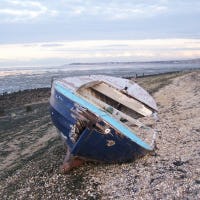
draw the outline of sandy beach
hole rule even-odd
[[[120,164],[109,164],[89,163],[64,175],[59,173],[59,166],[61,165],[65,155],[65,150],[55,129],[51,121],[48,108],[50,107],[48,101],[50,94],[50,88],[30,90],[0,96],[0,199],[114,199],[200,199],[200,86],[200,70],[190,72],[186,72],[172,73],[138,78],[136,81],[153,95],[158,105],[159,113],[159,120],[156,126],[158,131],[157,142],[157,148],[154,152],[133,162]]]

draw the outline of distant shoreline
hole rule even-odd
[[[156,63],[166,64],[183,63],[191,63],[191,64],[195,62],[199,62],[200,60],[200,58],[196,58],[192,59],[184,59],[168,60],[164,60],[158,61],[160,60],[146,61],[123,61],[125,62],[121,61],[117,62],[118,61],[101,62],[93,62],[89,63],[91,62],[85,63],[80,62],[74,63],[69,63],[69,65],[97,65],[114,64],[118,64],[116,65],[125,64],[158,64]]]

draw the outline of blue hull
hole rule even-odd
[[[62,134],[62,136],[70,150],[70,154],[75,157],[79,157],[86,160],[91,160],[111,163],[114,162],[123,162],[133,160],[140,156],[144,155],[147,151],[151,150],[150,147],[134,135],[134,132],[130,134],[128,130],[122,125],[116,123],[115,119],[111,119],[111,117],[96,108],[78,97],[72,96],[75,95],[68,92],[70,91],[64,91],[64,88],[57,87],[53,87],[51,96],[50,101],[50,107],[51,117],[54,124],[59,130]],[[79,130],[78,137],[76,134],[76,139],[74,139],[72,130],[74,130],[81,121],[84,121],[84,117],[86,119],[92,119],[88,122],[83,124],[83,125]],[[92,113],[90,109],[95,110]],[[85,104],[86,106],[82,105]]]

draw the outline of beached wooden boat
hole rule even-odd
[[[132,160],[154,149],[156,133],[153,128],[157,109],[156,104],[152,96],[137,84],[131,80],[126,79],[100,75],[93,75],[89,76],[70,77],[62,79],[56,80],[52,83],[50,102],[50,108],[52,120],[59,132],[68,149],[65,161],[62,169],[66,171],[79,164],[84,160],[89,160],[105,162],[122,162]]]

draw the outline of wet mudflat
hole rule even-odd
[[[149,91],[155,98],[158,104],[159,112],[159,120],[157,124],[158,135],[157,140],[157,148],[155,152],[133,162],[120,164],[105,164],[89,163],[65,175],[59,174],[59,166],[63,160],[65,152],[64,148],[51,122],[48,109],[48,98],[50,94],[49,89],[40,89],[17,93],[0,97],[0,193],[1,199],[109,199],[200,199],[200,108],[200,71],[195,71],[188,73],[177,73],[153,76],[137,79],[137,82]]]

